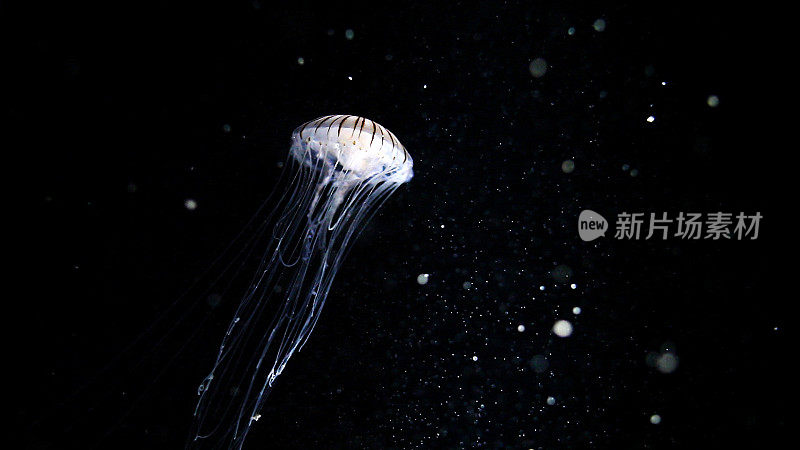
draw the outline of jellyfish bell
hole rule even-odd
[[[349,180],[366,180],[401,184],[409,181],[413,176],[413,160],[404,147],[393,133],[374,121],[362,117],[345,115],[332,115],[319,118],[299,126],[292,134],[292,155],[299,161],[311,167],[318,168],[322,165],[329,170],[343,173]]]
[[[359,116],[329,115],[307,122],[294,130],[289,158],[287,184],[272,211],[261,223],[259,237],[250,241],[242,253],[258,255],[258,267],[240,292],[239,303],[223,337],[210,372],[200,384],[189,446],[241,448],[254,422],[265,419],[261,409],[277,378],[284,370],[291,356],[302,349],[319,319],[335,275],[354,240],[377,210],[396,189],[413,178],[413,159],[394,134],[374,121]]]

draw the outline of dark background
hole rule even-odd
[[[185,442],[199,383],[207,372],[236,297],[213,309],[201,297],[179,297],[235,235],[272,189],[295,126],[325,114],[353,114],[375,119],[398,135],[415,160],[415,178],[389,201],[364,232],[340,272],[309,344],[291,360],[244,447],[250,448],[760,448],[776,438],[785,426],[788,298],[776,292],[787,280],[771,251],[778,246],[776,204],[787,193],[772,184],[785,161],[768,116],[780,99],[782,27],[772,23],[782,12],[725,5],[635,5],[520,2],[369,4],[313,4],[238,0],[209,5],[182,3],[2,4],[5,86],[1,112],[10,174],[28,212],[13,216],[23,232],[6,238],[24,244],[22,289],[8,291],[10,397],[17,448],[181,448]],[[619,212],[762,212],[761,233],[757,241],[599,240],[587,244],[577,237],[577,215],[590,208],[613,220]],[[647,359],[668,351],[679,359],[676,371],[661,374]],[[572,321],[574,334],[560,339],[549,330],[558,318]],[[532,77],[527,65],[539,56],[549,63],[544,77]],[[564,160],[575,160],[573,173],[561,171]],[[592,28],[598,17],[608,24],[602,33]],[[715,109],[705,103],[712,93],[721,100]],[[426,286],[415,281],[420,273],[431,274]],[[184,200],[196,199],[197,210],[186,210]]]

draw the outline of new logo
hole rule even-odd
[[[608,223],[604,217],[598,213],[591,210],[584,210],[579,214],[578,227],[580,238],[584,241],[592,241],[602,236],[604,236],[608,228]]]

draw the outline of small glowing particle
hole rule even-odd
[[[623,164],[622,166],[622,170],[625,171],[631,170],[630,169],[630,165],[628,164]]]
[[[351,40],[354,38],[354,32],[352,29],[348,29],[345,31],[345,35],[346,39]]]
[[[573,160],[566,160],[562,162],[561,167],[562,171],[567,174],[571,173],[573,172],[575,168],[575,164]]]
[[[197,202],[193,199],[186,199],[184,203],[185,208],[189,210],[195,210],[198,206]]]
[[[252,415],[252,419],[253,421],[257,421],[261,418],[261,414],[257,414],[253,416]]]
[[[544,76],[547,70],[547,62],[542,58],[536,58],[530,62],[529,66],[529,70],[532,76],[536,78],[540,78],[540,77]]]
[[[304,65],[305,61],[303,57],[298,57],[297,62],[300,65]]]
[[[541,291],[543,291],[547,288],[543,285],[542,285],[538,287],[540,288],[538,289]]]
[[[655,121],[655,117],[652,115],[651,115],[647,117],[646,121],[649,123],[653,123]]]
[[[468,281],[465,281],[462,285],[462,286],[465,290],[469,290],[472,286],[472,283]]]
[[[573,282],[570,286],[570,288],[574,290],[575,289],[577,288],[577,285],[574,283]]]
[[[638,176],[639,172],[639,170],[637,169],[632,169],[630,172],[630,176],[633,177],[634,177]]]
[[[600,18],[593,23],[593,27],[595,31],[600,32],[604,31],[606,27],[606,22],[604,19]]]
[[[572,311],[574,315],[579,315],[582,311],[582,309],[580,307],[576,306],[577,307],[573,307]]]
[[[656,425],[661,423],[661,416],[657,414],[655,414],[650,417],[650,423]]]
[[[427,84],[424,84],[423,87],[423,89],[426,89],[427,88]]]
[[[552,328],[553,333],[562,338],[567,337],[571,335],[573,331],[573,326],[569,321],[563,320],[557,320]]]
[[[427,273],[422,273],[424,274],[419,274],[417,277],[417,283],[420,285],[424,285],[428,283],[429,279],[429,274]]]
[[[353,79],[353,77],[351,76],[346,77],[348,78],[348,80],[352,81]]]
[[[567,32],[570,36],[574,35],[576,31],[574,27],[570,27]]]
[[[526,328],[525,327],[523,324],[519,324],[517,328],[518,332],[524,332]]]
[[[548,405],[553,406],[551,405],[555,405],[556,401],[556,400],[554,397],[550,396],[548,396],[546,401]]]
[[[479,360],[478,359],[478,358],[475,354],[473,357],[472,355],[472,360],[475,361]]]
[[[710,107],[714,108],[718,106],[719,104],[719,100],[718,96],[714,95],[710,95],[707,99],[707,105]]]

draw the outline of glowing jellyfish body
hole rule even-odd
[[[357,116],[333,115],[319,118],[301,125],[292,133],[288,187],[265,223],[272,227],[257,271],[250,282],[223,339],[211,372],[199,387],[192,441],[197,446],[240,448],[253,423],[261,417],[259,411],[276,378],[281,374],[291,356],[303,346],[318,320],[336,272],[353,241],[365,224],[386,199],[401,185],[413,178],[413,160],[391,131],[370,120]]]

